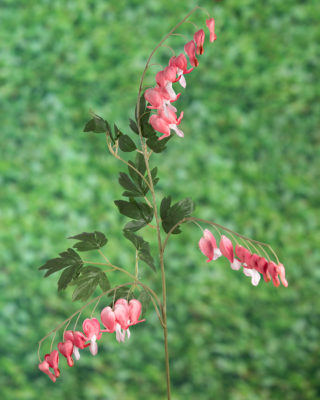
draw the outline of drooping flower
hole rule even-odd
[[[62,342],[58,343],[58,349],[61,354],[65,357],[66,357],[69,367],[72,367],[74,364],[74,362],[72,358],[73,350],[73,345],[72,341],[68,340],[64,341],[66,342]]]
[[[85,319],[83,322],[83,331],[88,340],[90,340],[90,351],[92,355],[96,355],[98,351],[98,347],[96,341],[101,339],[102,334],[101,332],[100,325],[99,321],[95,318],[90,318],[92,319]]]
[[[176,101],[180,94],[177,95],[174,90],[172,86],[172,82],[173,83],[180,79],[180,77],[177,78],[177,67],[173,66],[167,66],[164,70],[157,73],[155,78],[158,86],[161,88],[165,88],[169,95],[172,101]]]
[[[271,278],[271,277],[268,271],[268,262],[264,257],[260,257],[256,267],[257,271],[263,275],[264,280],[266,283],[270,282]]]
[[[284,285],[282,286],[288,287],[288,283],[285,276],[285,269],[283,265],[284,264],[278,264],[277,267],[278,273],[280,277],[281,283]]]
[[[185,44],[184,48],[185,52],[189,58],[190,63],[193,67],[197,67],[199,64],[199,63],[195,55],[195,44],[193,40],[192,40]]]
[[[73,344],[73,356],[74,354],[76,360],[80,360],[80,354],[79,349],[83,349],[89,346],[91,344],[85,344],[85,342],[89,340],[88,339],[82,332],[78,331],[73,331],[69,330],[64,333],[64,340],[70,340]]]
[[[110,306],[106,306],[101,312],[100,316],[102,324],[106,327],[106,330],[100,330],[103,332],[113,333],[116,329],[116,317],[114,312]]]
[[[187,67],[187,60],[184,54],[182,53],[177,56],[178,57],[173,56],[169,61],[169,65],[177,67],[177,74],[179,78],[180,76],[179,82],[181,86],[185,88],[186,86],[186,81],[184,75],[189,73],[193,71],[193,67],[189,69]]]
[[[118,342],[123,342],[125,341],[126,333],[129,340],[130,337],[129,322],[129,306],[127,300],[123,299],[118,299],[115,304],[114,308],[114,312],[116,319],[116,338]]]
[[[203,45],[204,43],[205,37],[205,33],[203,29],[199,29],[194,35],[194,41],[196,45],[196,54],[198,55],[202,55],[204,51]]]
[[[50,367],[49,363],[45,360],[44,361],[38,364],[38,368],[43,372],[48,375],[50,379],[54,382],[56,382],[56,376],[50,371]]]
[[[151,115],[149,122],[155,130],[164,134],[157,140],[161,140],[169,136],[170,136],[170,129],[174,130],[178,136],[183,137],[184,134],[178,127],[183,117],[183,113],[182,111],[178,119],[176,115],[171,109],[167,109],[167,116],[164,110],[160,109],[157,114]]]
[[[203,233],[203,237],[199,240],[199,247],[202,253],[209,259],[205,260],[208,262],[215,260],[221,256],[222,254],[220,250],[217,246],[215,238],[211,231],[207,229],[205,229]]]
[[[234,270],[239,270],[241,266],[241,262],[237,259],[234,257],[234,253],[233,246],[231,240],[224,235],[222,235],[221,238],[219,247],[222,254],[224,256],[230,261],[231,268]]]
[[[131,299],[129,302],[129,324],[130,326],[135,325],[141,322],[143,322],[146,320],[139,320],[141,314],[142,308],[141,302],[139,300],[135,299]]]
[[[217,38],[215,32],[214,33],[215,27],[215,22],[214,18],[212,18],[207,20],[206,19],[206,24],[209,30],[210,34],[210,42],[214,42]]]
[[[276,264],[272,261],[271,260],[268,264],[268,271],[271,276],[274,286],[278,287],[280,284],[279,275],[283,286],[287,287],[288,285],[288,283],[285,276],[285,269],[283,265],[284,264]]]
[[[60,371],[58,367],[59,361],[59,355],[58,350],[53,350],[50,354],[46,354],[44,358],[45,360],[49,365],[49,367],[53,369],[55,377],[58,378],[60,375]]]

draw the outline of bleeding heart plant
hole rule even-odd
[[[59,352],[67,359],[67,364],[72,367],[75,361],[79,360],[81,351],[88,347],[92,355],[96,355],[98,351],[97,341],[107,334],[115,334],[117,341],[122,342],[131,337],[129,328],[145,320],[140,318],[145,312],[147,300],[151,300],[163,330],[167,391],[167,399],[171,399],[167,322],[167,302],[164,255],[168,240],[172,235],[181,233],[181,224],[193,223],[202,230],[203,235],[199,240],[199,248],[207,258],[207,262],[215,261],[222,256],[227,258],[233,271],[243,269],[244,275],[251,277],[252,285],[257,286],[262,275],[265,282],[273,281],[274,285],[278,287],[281,281],[284,286],[288,286],[285,275],[285,268],[279,261],[271,246],[248,238],[213,222],[191,216],[194,210],[194,204],[190,197],[171,204],[171,196],[164,197],[159,205],[157,201],[155,187],[159,180],[157,167],[150,168],[152,153],[162,153],[172,136],[172,130],[181,138],[184,134],[180,127],[184,113],[177,114],[177,108],[171,103],[176,103],[180,96],[173,85],[186,88],[186,74],[190,74],[199,64],[198,57],[207,51],[204,28],[197,29],[192,40],[187,39],[181,46],[185,51],[171,57],[166,66],[155,74],[153,87],[142,90],[145,76],[153,56],[169,37],[185,35],[174,33],[201,7],[196,7],[164,37],[150,54],[141,78],[135,112],[135,120],[130,120],[131,135],[124,134],[115,124],[113,130],[107,121],[95,114],[86,125],[84,132],[104,133],[110,154],[127,166],[128,172],[120,172],[119,183],[124,189],[123,195],[126,200],[116,200],[115,204],[121,214],[132,219],[123,227],[123,236],[131,242],[135,248],[136,260],[133,273],[125,268],[113,264],[101,249],[108,241],[104,234],[96,231],[91,233],[85,232],[69,238],[77,241],[73,246],[45,263],[40,269],[46,270],[45,277],[61,270],[58,282],[58,290],[63,290],[70,286],[74,287],[72,299],[86,301],[91,297],[99,286],[103,293],[92,299],[40,340],[38,352],[40,370],[47,374],[54,383],[60,375],[58,351],[52,350],[56,334],[60,329],[64,328],[62,335],[63,341],[57,344]],[[139,268],[142,261],[153,270],[160,269],[162,289],[161,295],[157,293],[148,285],[140,280]],[[150,228],[154,230],[158,248],[157,262],[152,255],[149,244],[142,236],[135,233]],[[90,318],[85,319],[82,326],[83,332],[75,330],[83,309],[95,303]],[[129,282],[111,285],[109,279],[110,274],[115,271],[130,278]],[[208,28],[210,43],[216,40],[214,19],[209,16],[203,25]],[[103,262],[97,262],[82,258],[79,253],[96,250]],[[52,335],[50,354],[41,359],[41,343]],[[101,299],[106,299],[107,304],[100,312],[101,323],[106,329],[101,329],[99,319],[92,317]],[[120,153],[135,153],[135,159],[126,161]],[[76,318],[73,330],[68,330],[69,323]],[[215,228],[215,235],[207,228],[203,229],[202,225]],[[162,238],[162,230],[166,235]],[[101,268],[109,268],[108,272]],[[189,69],[186,54],[190,64]]]

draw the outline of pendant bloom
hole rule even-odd
[[[78,331],[73,331],[69,330],[64,333],[64,339],[65,341],[70,340],[73,344],[73,354],[76,360],[80,360],[80,354],[79,349],[83,349],[89,346],[91,344],[85,344],[85,342],[89,340],[88,339],[82,332]]]
[[[98,347],[96,341],[101,339],[102,334],[100,331],[100,325],[99,321],[95,318],[91,318],[93,319],[85,319],[83,322],[83,331],[85,335],[90,341],[90,351],[92,355],[96,355],[98,351]]]
[[[203,233],[203,237],[200,239],[199,243],[199,247],[202,253],[208,258],[207,261],[208,262],[215,260],[221,256],[222,254],[220,250],[217,246],[215,238],[213,234],[207,229],[205,229]]]

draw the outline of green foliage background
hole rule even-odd
[[[166,153],[154,156],[154,163],[159,165],[158,197],[171,194],[175,201],[191,195],[198,206],[194,215],[215,221],[251,237],[270,243],[278,252],[287,269],[288,290],[261,283],[256,289],[245,276],[230,269],[226,260],[207,264],[197,247],[201,232],[194,227],[184,225],[182,234],[173,238],[166,257],[167,268],[173,399],[287,400],[312,400],[320,398],[319,227],[320,128],[320,54],[319,1],[277,0],[225,0],[200,2],[215,16],[218,39],[213,46],[207,44],[198,69],[187,77],[187,88],[178,104],[186,113],[182,124],[186,139],[173,138]],[[107,254],[114,261],[133,269],[134,254],[131,245],[121,237],[123,222],[112,202],[122,194],[117,182],[120,164],[107,153],[103,136],[81,133],[92,109],[127,132],[128,118],[133,116],[139,78],[149,53],[162,36],[196,4],[192,1],[167,0],[157,1],[30,0],[26,1],[2,0],[0,4],[0,104],[1,109],[0,210],[0,316],[0,391],[2,400],[55,398],[107,400],[163,399],[165,387],[162,346],[162,333],[154,312],[148,312],[147,322],[132,329],[132,340],[120,346],[113,337],[104,337],[99,344],[99,355],[95,358],[86,353],[72,370],[62,361],[62,377],[53,385],[37,368],[37,341],[56,325],[78,308],[79,304],[70,302],[71,292],[56,294],[56,276],[44,280],[37,267],[70,245],[65,237],[84,231],[102,230],[108,237]],[[178,53],[182,50],[184,38],[174,37],[168,42]],[[166,64],[171,51],[164,47],[154,61]],[[189,37],[195,29],[190,23],[179,30]],[[193,20],[200,25],[204,23],[205,15],[199,12]],[[158,67],[153,67],[146,82],[151,85]],[[145,268],[142,278],[151,276]]]

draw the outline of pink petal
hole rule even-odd
[[[220,243],[220,247],[219,245],[222,255],[224,256],[231,262],[229,263],[233,263],[234,259],[234,254],[233,247],[232,243],[230,239],[223,235],[221,237]]]
[[[194,40],[196,44],[196,54],[199,55],[203,54],[204,50],[203,47],[205,36],[204,30],[202,29],[201,29],[195,33],[194,36]]]

